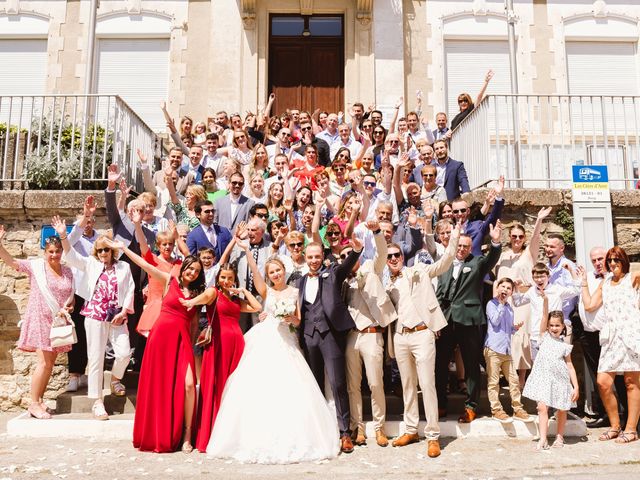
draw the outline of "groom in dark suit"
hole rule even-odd
[[[307,361],[321,390],[324,390],[324,375],[326,370],[335,401],[338,422],[341,438],[341,452],[350,453],[354,450],[350,434],[350,416],[345,367],[345,352],[347,333],[356,326],[342,299],[342,288],[345,280],[357,262],[362,251],[362,244],[354,236],[351,241],[352,250],[340,265],[333,264],[324,270],[324,249],[320,243],[310,243],[305,250],[306,261],[310,272],[299,279],[297,286],[299,293],[299,302],[301,310],[300,341]]]
[[[451,267],[440,277],[436,294],[448,324],[444,329],[440,330],[440,335],[436,343],[436,387],[438,399],[439,415],[445,417],[447,404],[446,386],[448,382],[448,366],[455,346],[459,345],[464,365],[466,386],[468,391],[464,412],[457,421],[461,423],[469,423],[475,419],[480,395],[480,364],[482,355],[483,341],[481,328],[486,322],[482,301],[482,289],[485,276],[496,264],[501,254],[501,227],[499,219],[494,227],[490,225],[491,248],[486,256],[475,256],[471,253],[472,247],[472,238],[467,234],[461,234],[457,248],[456,256]]]

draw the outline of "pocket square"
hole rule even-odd
[[[471,271],[471,267],[463,267],[463,268],[462,272],[465,273],[467,273]]]
[[[320,276],[323,278],[327,278],[329,277],[329,273],[327,272],[324,273]]]

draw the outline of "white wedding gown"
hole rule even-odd
[[[223,394],[220,408],[207,449],[208,454],[216,458],[231,458],[244,463],[283,464],[321,460],[336,457],[339,452],[339,433],[335,412],[331,411],[301,351],[296,334],[291,332],[289,326],[272,315],[277,300],[294,296],[297,300],[298,290],[290,287],[282,292],[269,289],[263,311],[270,313],[266,319],[249,330],[245,336],[245,349],[238,366],[227,381]]]

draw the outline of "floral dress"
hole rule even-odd
[[[607,278],[603,286],[602,295],[606,322],[600,332],[601,351],[598,366],[598,372],[621,372],[640,371],[640,319],[639,294],[632,284],[632,274],[627,274],[618,285],[611,285],[611,277]]]
[[[560,338],[555,338],[545,332],[541,338],[540,348],[533,365],[532,371],[523,390],[522,395],[535,401],[544,403],[548,406],[561,410],[568,410],[577,405],[571,402],[573,387],[570,380],[569,370],[564,358],[572,352],[572,345],[567,344]]]
[[[32,352],[37,350],[52,351],[58,353],[71,351],[71,345],[60,347],[52,349],[49,336],[52,322],[52,313],[40,291],[33,272],[31,262],[27,260],[17,260],[19,272],[26,273],[30,279],[30,293],[26,309],[21,321],[21,331],[17,346],[20,350]],[[56,275],[49,267],[45,266],[46,281],[52,295],[61,308],[73,293],[73,275],[70,268],[62,266],[62,276]]]

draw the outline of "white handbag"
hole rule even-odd
[[[59,315],[53,320],[50,332],[50,343],[52,348],[63,347],[77,343],[77,336],[74,323],[69,314],[65,312],[64,315]]]

